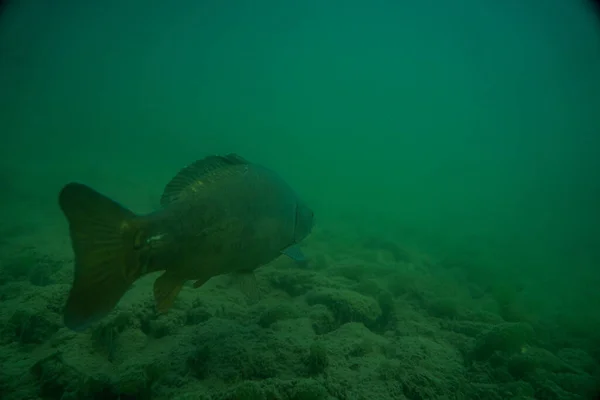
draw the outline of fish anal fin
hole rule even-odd
[[[236,154],[229,154],[224,156],[209,156],[195,162],[185,167],[178,172],[166,186],[160,200],[161,206],[165,207],[172,202],[186,195],[203,189],[203,186],[219,178],[217,171],[228,166],[237,165],[249,164],[249,162]]]
[[[116,305],[135,280],[142,275],[143,269],[135,249],[135,239],[144,221],[133,213],[107,197],[84,185],[76,183],[70,183],[63,188],[59,196],[59,204],[68,221],[73,249],[75,256],[75,267],[74,280],[64,310],[64,324],[74,330],[83,330],[109,313]]]
[[[185,280],[175,275],[165,271],[161,276],[158,277],[154,283],[154,294],[156,305],[156,309],[158,313],[166,313],[172,306],[177,296],[181,290],[185,281]]]

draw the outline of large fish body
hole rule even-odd
[[[226,156],[210,156],[185,168],[166,186],[161,201],[161,209],[145,216],[139,216],[83,184],[73,183],[64,186],[59,198],[60,205],[69,222],[72,244],[75,256],[75,277],[64,312],[65,325],[80,331],[108,314],[135,280],[149,272],[164,271],[153,284],[158,312],[168,311],[185,281],[194,280],[197,288],[214,276],[231,273],[246,277],[251,276],[253,270],[285,253],[300,261],[303,257],[296,245],[310,233],[313,225],[313,213],[276,173],[262,166],[251,163],[237,155],[231,154]]]

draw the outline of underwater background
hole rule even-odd
[[[0,399],[372,399],[589,399],[599,392],[600,354],[600,22],[584,2],[562,0],[358,1],[138,1],[5,1],[0,20]],[[256,271],[263,298],[253,305],[224,277],[216,277],[197,290],[187,285],[167,315],[155,315],[151,275],[138,281],[111,315],[83,334],[64,328],[61,312],[73,278],[73,263],[67,224],[56,202],[61,187],[72,180],[86,183],[140,214],[157,209],[164,186],[180,168],[207,155],[234,153],[278,171],[315,211],[317,225],[302,247],[310,261],[305,269],[282,257]]]

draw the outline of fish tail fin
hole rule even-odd
[[[105,316],[112,310],[134,281],[142,275],[142,267],[136,252],[136,238],[140,229],[141,219],[132,212],[105,196],[85,185],[71,182],[63,188],[59,196],[59,204],[68,221],[69,225],[72,245],[75,257],[75,271],[73,284],[69,294],[64,312],[64,324],[74,330],[81,330]]]

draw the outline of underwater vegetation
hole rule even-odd
[[[326,236],[318,229],[303,247],[310,261],[303,270],[284,257],[256,271],[262,298],[252,303],[225,277],[215,277],[198,290],[187,284],[167,314],[156,314],[150,289],[154,276],[139,280],[112,313],[83,333],[76,333],[63,326],[61,315],[72,278],[72,262],[62,254],[44,254],[34,247],[10,243],[1,248],[0,285],[1,308],[0,315],[0,398],[5,399],[116,399],[295,400],[372,399],[586,399],[596,388],[599,372],[600,343],[592,330],[600,327],[589,320],[584,327],[562,321],[535,319],[519,299],[520,286],[485,280],[484,265],[477,265],[471,256],[434,257],[415,250],[407,250],[391,238],[357,238],[354,244],[342,245],[331,228]]]

